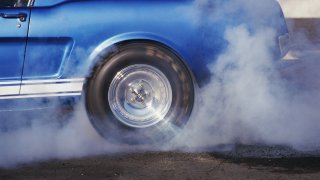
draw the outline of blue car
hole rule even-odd
[[[148,143],[167,140],[178,132],[171,129],[182,128],[188,121],[194,106],[197,88],[206,84],[210,79],[210,72],[206,66],[220,54],[227,45],[224,39],[224,30],[228,25],[239,23],[240,19],[224,19],[219,21],[211,22],[206,18],[205,11],[214,11],[215,7],[209,6],[200,8],[203,14],[199,13],[200,21],[194,22],[194,1],[190,0],[0,0],[0,99],[7,101],[30,100],[59,97],[83,97],[88,116],[93,126],[101,136],[114,141],[136,143],[142,141]],[[279,14],[271,21],[262,23],[269,23],[277,29],[278,37],[283,37],[287,32],[284,19],[279,5],[275,2],[274,7],[279,9]],[[279,55],[279,46],[274,46],[275,55]],[[255,26],[254,22],[248,22],[249,26]],[[18,106],[13,106],[8,109],[21,108]]]

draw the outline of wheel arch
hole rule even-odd
[[[104,41],[99,45],[95,48],[89,56],[89,62],[90,64],[87,76],[89,78],[96,65],[100,63],[117,50],[117,48],[129,43],[142,42],[153,44],[167,48],[177,56],[178,56],[181,61],[185,66],[190,74],[195,88],[196,92],[199,87],[195,75],[190,66],[188,54],[182,50],[183,49],[176,44],[160,36],[149,33],[145,33],[137,32],[135,33],[126,33],[117,35],[110,38]]]

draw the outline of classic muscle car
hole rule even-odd
[[[182,128],[188,121],[193,109],[198,87],[206,84],[210,77],[210,72],[207,67],[208,63],[216,58],[226,46],[223,30],[230,24],[236,24],[244,19],[229,17],[211,22],[205,13],[220,8],[209,3],[207,7],[196,6],[194,0],[0,0],[0,99],[4,101],[59,97],[83,97],[88,116],[92,124],[99,134],[108,139],[117,141],[134,143],[143,141],[147,143],[167,140],[178,132],[171,129]],[[278,9],[275,18],[268,21],[264,18],[263,23],[275,28],[279,38],[283,37],[287,32],[283,15],[280,6],[274,0],[274,9]],[[279,56],[278,37],[275,41],[274,53]],[[11,107],[4,106],[0,109],[14,109],[20,107],[16,105]],[[256,22],[245,22],[250,26],[254,27]]]

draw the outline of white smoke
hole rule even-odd
[[[178,137],[175,143],[187,142],[183,147],[188,146],[193,149],[222,144],[242,143],[247,144],[268,144],[287,145],[299,149],[312,149],[320,147],[320,130],[320,114],[318,111],[320,96],[319,91],[304,90],[300,90],[294,85],[290,86],[289,82],[281,77],[276,61],[272,58],[270,50],[271,42],[276,33],[271,29],[265,29],[251,35],[245,25],[236,27],[226,30],[226,38],[229,42],[229,46],[226,52],[219,57],[216,63],[212,64],[210,68],[214,75],[212,80],[200,93],[203,97],[203,104],[193,120],[186,129],[185,134]]]
[[[172,143],[184,148],[197,149],[223,144],[232,144],[236,143],[253,144],[285,145],[300,150],[320,150],[320,114],[318,110],[320,106],[319,77],[318,68],[320,64],[314,55],[307,57],[306,61],[301,60],[297,63],[274,59],[271,48],[276,38],[276,30],[269,26],[256,27],[253,32],[247,24],[240,24],[226,29],[225,38],[228,43],[228,49],[209,67],[212,73],[212,81],[199,92],[203,98],[203,103],[183,134]],[[216,1],[224,4],[225,8],[219,9],[220,14],[225,11],[228,15],[231,11],[244,10],[250,12],[243,16],[247,20],[262,12],[268,11],[271,17],[275,10],[268,8],[270,1],[262,0],[258,2],[237,0],[228,2]],[[206,3],[214,3],[211,1],[195,1],[201,4],[201,7],[206,7]],[[270,18],[270,16],[255,16],[256,20]],[[301,38],[300,41],[308,42]]]
[[[18,130],[5,132],[0,133],[0,140],[1,144],[0,155],[0,166],[10,166],[19,163],[36,161],[60,157],[60,158],[67,157],[76,157],[85,155],[89,153],[95,154],[97,149],[102,148],[95,145],[96,148],[89,151],[88,150],[92,145],[90,139],[94,137],[95,141],[99,139],[91,128],[90,124],[83,120],[83,117],[75,117],[78,119],[73,119],[66,125],[62,128],[55,124],[50,123],[48,124],[44,124],[34,123],[37,118],[35,114],[29,127],[18,127]],[[54,117],[51,121],[55,121]]]
[[[92,155],[98,155],[104,153],[109,153],[111,154],[116,153],[133,152],[139,149],[126,145],[119,145],[111,144],[101,137],[97,133],[93,128],[88,119],[82,103],[76,107],[74,113],[68,112],[73,114],[72,118],[65,120],[67,120],[66,124],[62,125],[57,122],[59,117],[49,113],[57,113],[54,109],[50,110],[43,110],[38,116],[35,114],[31,116],[31,122],[28,126],[17,127],[17,130],[10,130],[6,132],[0,131],[0,140],[1,144],[0,153],[0,167],[13,167],[19,164],[29,162],[35,162],[53,159],[77,158]],[[24,121],[24,115],[29,114],[26,112],[19,115],[20,120]],[[42,122],[47,120],[47,124]]]

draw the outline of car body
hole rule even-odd
[[[83,88],[93,72],[97,69],[97,65],[103,61],[107,56],[115,51],[123,44],[134,42],[150,43],[165,47],[180,59],[190,74],[193,86],[202,86],[208,81],[210,73],[207,66],[219,53],[223,51],[226,45],[224,38],[224,29],[230,24],[239,22],[235,20],[222,20],[212,23],[207,23],[206,16],[200,14],[201,20],[197,20],[194,1],[188,0],[99,0],[17,0],[15,7],[8,1],[3,1],[9,4],[0,6],[0,100],[15,100],[56,97],[73,97],[80,96],[84,92]],[[275,8],[279,8],[279,17],[276,26],[278,37],[287,33],[283,16],[280,7],[275,3]],[[155,74],[158,70],[150,69]],[[203,10],[211,10],[209,7]],[[207,31],[213,32],[208,35]],[[148,69],[149,66],[142,66]],[[206,57],[210,54],[210,59]]]

